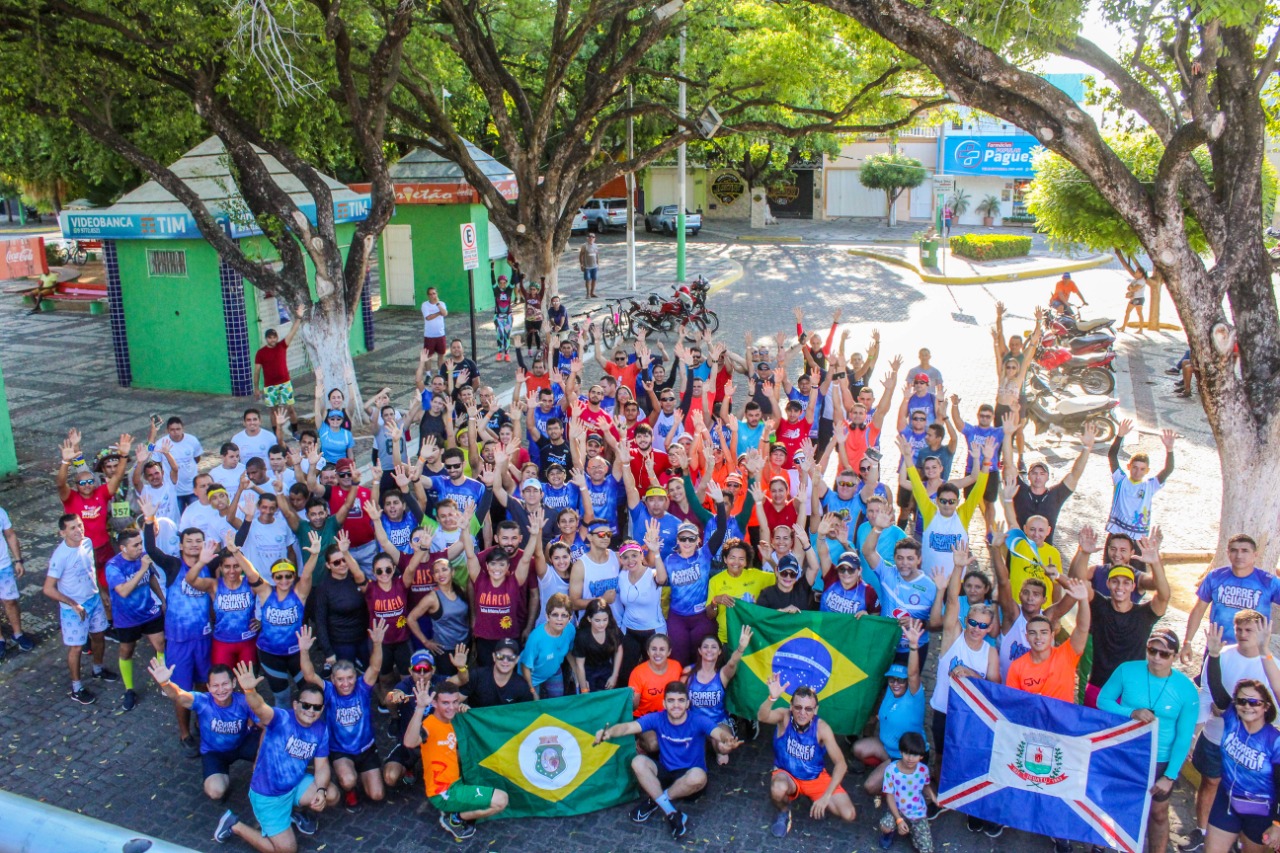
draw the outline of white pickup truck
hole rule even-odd
[[[645,216],[645,232],[652,232],[656,231],[669,235],[675,235],[677,229],[678,209],[676,204],[655,207],[651,212]],[[693,213],[686,210],[685,219],[685,227],[686,233],[695,236],[699,233],[702,223],[702,216],[698,213]]]

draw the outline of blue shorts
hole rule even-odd
[[[261,832],[266,838],[278,835],[289,829],[294,808],[301,805],[301,798],[306,790],[314,781],[313,775],[306,774],[292,791],[273,797],[260,794],[250,789],[249,797],[254,814],[259,823]]]
[[[1192,756],[1192,765],[1202,776],[1213,779],[1221,779],[1223,770],[1222,754],[1220,745],[1209,742],[1202,732],[1196,741]]]
[[[172,683],[190,693],[196,683],[203,684],[207,682],[210,667],[211,651],[211,635],[207,635],[198,640],[188,641],[179,641],[167,640],[165,650],[165,662],[174,669],[171,678]]]
[[[83,620],[73,608],[65,604],[59,604],[60,624],[64,645],[70,647],[82,646],[89,640],[90,634],[102,634],[109,627],[100,595],[94,595],[80,604],[86,613]]]
[[[598,267],[583,269],[584,281],[588,281],[593,282],[597,280]]]
[[[206,779],[213,775],[228,775],[231,767],[234,762],[242,760],[252,763],[256,760],[260,738],[256,735],[245,737],[238,749],[219,752],[213,751],[201,753],[202,769],[202,778]]]

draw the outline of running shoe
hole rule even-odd
[[[83,705],[93,705],[97,700],[97,696],[86,688],[82,687],[78,690],[72,690],[67,693],[73,700]]]
[[[1005,826],[996,822],[990,821],[985,821],[985,825],[983,832],[989,837],[994,839],[1000,837],[1005,830]],[[1068,842],[1068,850],[1071,843]]]
[[[358,804],[358,798],[354,788],[353,790],[346,792],[344,799],[345,806],[349,808],[355,808]]]
[[[966,826],[969,831],[975,833],[982,832],[985,826],[985,821],[979,817],[969,816],[967,819]]]
[[[134,690],[130,689],[125,691],[122,704],[123,710],[127,712],[132,710],[136,707],[138,698],[137,694]]]
[[[35,642],[25,633],[14,638],[20,650],[24,652],[29,652],[35,649]]]
[[[214,840],[220,843],[224,843],[234,835],[232,828],[238,822],[238,818],[232,810],[227,809],[221,817],[216,827],[213,837]]]
[[[437,823],[456,840],[461,841],[465,840],[471,837],[476,832],[474,826],[465,823],[458,819],[456,815],[442,813]]]
[[[1178,853],[1195,853],[1205,847],[1205,833],[1198,827],[1194,827],[1187,837],[1187,841],[1177,846]]]
[[[636,823],[641,823],[646,822],[659,807],[652,798],[647,798],[635,806],[630,814],[631,820]]]
[[[778,838],[782,838],[788,835],[791,827],[791,812],[789,808],[778,812],[771,824],[770,828],[773,835]]]
[[[300,833],[307,836],[312,836],[318,831],[318,820],[312,815],[306,812],[294,812],[291,817],[291,822],[298,831]]]
[[[666,819],[671,829],[673,839],[678,840],[682,839],[687,833],[688,815],[681,811],[677,810],[670,814],[666,815]]]
[[[107,683],[114,683],[119,682],[120,678],[118,674],[110,669],[103,668],[100,670],[94,672],[92,677]]]
[[[193,758],[199,757],[200,752],[198,743],[192,734],[180,739],[180,744],[188,758]]]
[[[1053,840],[1054,849],[1055,853],[1072,853],[1073,845],[1069,839],[1055,838]]]

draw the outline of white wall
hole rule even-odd
[[[891,149],[888,137],[872,141],[861,139],[844,143],[838,156],[824,158],[824,170],[822,174],[824,186],[822,203],[815,205],[815,211],[822,210],[821,217],[827,219],[846,217],[868,217],[883,218],[888,215],[884,192],[877,190],[870,190],[862,186],[858,177],[860,164],[870,155],[889,153]],[[898,151],[920,161],[930,177],[936,169],[937,157],[937,137],[900,137],[897,141]],[[919,194],[929,194],[931,181],[927,180],[918,190],[902,192],[897,203],[897,217],[899,221],[914,219],[928,220],[931,216],[932,204],[928,205],[930,212],[921,217],[920,212],[926,204]],[[913,192],[917,196],[913,205]]]

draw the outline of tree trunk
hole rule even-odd
[[[1237,533],[1246,533],[1257,540],[1260,567],[1274,568],[1279,549],[1269,547],[1269,538],[1280,514],[1280,489],[1275,488],[1280,479],[1280,436],[1274,428],[1266,435],[1255,440],[1255,426],[1248,413],[1233,407],[1223,407],[1210,420],[1217,441],[1222,472],[1222,496],[1218,541],[1215,545],[1215,566],[1226,563],[1226,539]]]
[[[341,390],[345,398],[347,411],[354,426],[364,423],[364,405],[357,380],[349,340],[349,336],[353,318],[348,312],[340,294],[331,294],[312,306],[310,314],[303,322],[301,336],[314,369],[315,379],[314,410],[316,426],[324,422],[324,412],[328,407],[328,395],[333,389]]]
[[[536,282],[545,278],[546,288],[545,299],[549,300],[551,296],[558,293],[558,272],[559,262],[564,246],[557,247],[555,238],[539,239],[531,236],[511,242],[510,246],[528,282]],[[568,303],[567,299],[562,295],[562,303]]]
[[[886,195],[888,202],[887,223],[889,227],[894,227],[897,223],[897,219],[896,206],[897,196],[886,191]]]

